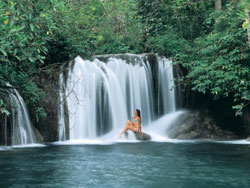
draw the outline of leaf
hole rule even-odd
[[[34,26],[31,22],[30,24],[30,28],[33,33],[34,30]]]
[[[20,57],[18,56],[14,56],[20,61],[21,61]]]
[[[241,110],[240,110],[236,111],[235,117],[236,116],[242,116],[243,114]]]
[[[10,114],[10,113],[7,109],[3,108],[1,110],[0,108],[1,113],[6,115],[9,116]]]
[[[233,109],[242,110],[243,106],[243,104],[239,105],[236,105],[232,107]]]
[[[104,39],[105,38],[101,35],[99,35],[96,37],[98,42],[99,41],[100,41]]]
[[[4,50],[0,49],[0,50],[5,57],[7,56],[7,54]]]
[[[31,57],[29,57],[27,58],[31,61],[29,62],[35,62],[35,59]]]
[[[12,28],[9,32],[9,33],[13,33],[17,31],[17,29],[15,27],[13,30]]]

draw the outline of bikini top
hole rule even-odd
[[[135,122],[140,122],[136,119],[132,120]]]

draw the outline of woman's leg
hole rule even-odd
[[[127,121],[126,125],[124,129],[120,134],[119,136],[121,136],[126,132],[129,130],[134,131],[132,132],[137,132],[138,131],[137,128],[135,128],[132,124],[130,120],[127,120]]]
[[[129,128],[128,127],[130,126],[131,122],[130,120],[127,120],[124,130],[121,132],[119,136],[121,137],[124,133],[128,131]]]

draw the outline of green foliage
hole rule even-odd
[[[70,3],[66,1],[54,1],[55,4],[57,2],[56,10],[54,17],[56,23],[57,29],[55,36],[58,40],[54,42],[57,46],[59,41],[64,41],[66,48],[64,51],[68,52],[70,59],[78,55],[80,55],[84,57],[96,54],[133,52],[136,53],[141,51],[140,46],[142,42],[142,28],[139,17],[136,17],[136,5],[133,0],[108,0],[102,1],[98,0],[86,1],[77,0]],[[56,37],[60,35],[60,38]]]
[[[63,62],[73,58],[78,55],[85,57],[96,54],[111,53],[122,53],[129,52],[138,53],[143,50],[141,45],[143,40],[142,27],[139,16],[137,14],[137,5],[134,0],[76,0],[72,1],[64,0],[2,0],[0,4],[0,88],[9,83],[20,91],[26,102],[34,106],[37,119],[46,115],[43,109],[38,104],[45,95],[41,88],[37,85],[35,77],[37,77],[41,74],[49,74],[46,72],[42,72],[48,64]]]
[[[0,99],[0,114],[4,114],[8,116],[10,115],[10,112],[7,110],[5,105],[2,99]]]
[[[204,93],[212,94],[216,100],[227,97],[232,98],[235,105],[233,107],[236,111],[236,115],[241,115],[243,108],[250,103],[250,52],[246,28],[249,28],[249,18],[245,13],[247,9],[249,10],[250,3],[244,0],[240,1],[225,1],[221,12],[214,9],[214,0],[204,1],[182,0],[175,1],[167,0],[163,1],[159,0],[137,0],[141,8],[140,14],[143,22],[147,28],[145,34],[147,37],[146,43],[147,51],[157,52],[166,56],[170,56],[187,69],[188,73],[184,82],[192,85],[193,90]]]
[[[140,7],[140,12],[139,12],[142,17],[142,21],[146,27],[146,36],[148,37],[156,35],[164,35],[169,33],[167,32],[173,32],[177,34],[181,37],[187,40],[192,40],[198,36],[199,36],[202,31],[201,28],[205,18],[207,17],[209,13],[213,11],[214,5],[214,0],[201,1],[187,0],[180,0],[176,1],[170,0],[137,0]],[[170,30],[167,28],[175,28]]]
[[[0,32],[1,54],[0,59],[7,64],[11,62],[11,63],[15,63],[22,68],[24,72],[28,71],[35,72],[35,63],[42,63],[48,50],[45,45],[46,42],[49,38],[49,33],[53,29],[54,25],[51,17],[49,7],[48,6],[44,6],[47,0],[35,1],[28,0],[24,2],[21,0],[11,1],[5,0],[0,2],[0,11],[1,17]]]
[[[150,49],[151,52],[158,53],[158,54],[168,56],[166,57],[174,56],[183,52],[190,48],[189,46],[189,42],[182,38],[176,33],[175,33],[174,29],[168,28],[167,29],[167,33],[163,35],[156,35],[148,38],[147,42],[145,44],[147,49]]]
[[[215,99],[232,96],[235,104],[232,108],[236,110],[236,115],[241,115],[241,112],[245,105],[249,104],[250,98],[250,82],[249,84],[250,76],[250,51],[247,40],[247,34],[242,27],[242,21],[238,14],[241,10],[233,3],[229,3],[226,10],[222,10],[218,12],[214,12],[210,15],[209,19],[217,20],[213,26],[215,28],[208,34],[197,38],[194,43],[193,59],[191,61],[183,63],[189,71],[187,78],[191,80],[191,82],[194,86],[193,89],[200,92],[213,94]]]
[[[166,56],[170,56],[188,70],[188,74],[185,79],[197,91],[214,95],[215,100],[230,96],[236,104],[232,107],[240,114],[242,109],[250,102],[249,64],[250,60],[247,36],[250,21],[246,11],[250,9],[250,4],[248,0],[234,1],[224,0],[222,11],[215,11],[214,6],[215,0],[200,1],[192,0],[83,0],[66,0],[2,0],[0,5],[0,87],[4,86],[7,82],[11,84],[21,92],[27,102],[34,105],[37,119],[46,116],[45,111],[38,104],[45,94],[34,78],[42,74],[49,74],[43,71],[47,65],[66,61],[78,55],[85,57],[97,54],[116,53],[134,53],[155,52]]]
[[[38,67],[42,65],[48,51],[46,44],[50,39],[50,34],[55,27],[51,13],[51,5],[48,0],[35,1],[31,0],[18,0],[12,1],[8,0],[4,0],[0,2],[0,54],[0,87],[5,86],[6,82],[10,83],[21,91],[24,96],[27,100],[27,102],[34,102],[34,106],[40,99],[42,91],[37,86],[32,79],[32,77],[39,73]]]

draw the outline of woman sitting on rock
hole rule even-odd
[[[120,134],[119,136],[121,137],[121,136],[129,130],[133,131],[135,133],[140,133],[142,132],[141,127],[141,113],[139,109],[136,109],[134,112],[134,116],[132,118],[132,122],[129,120],[127,120],[126,125],[124,129]]]

